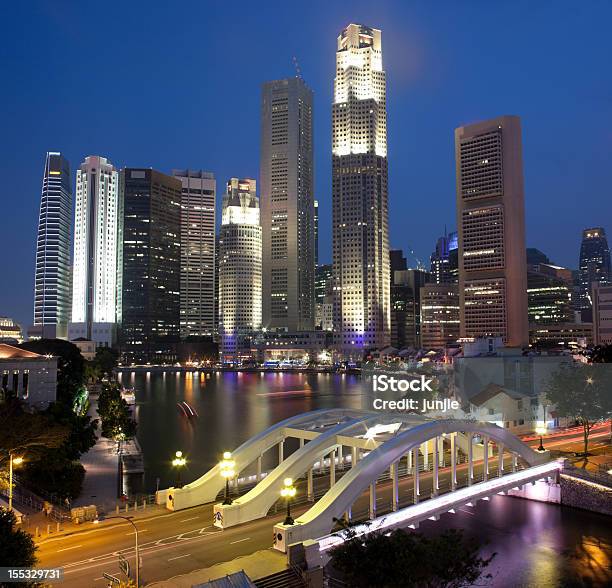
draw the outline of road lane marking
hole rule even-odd
[[[138,532],[140,534],[148,531],[148,529],[139,529]],[[133,535],[136,533],[134,532],[124,534],[127,536]]]
[[[196,516],[197,517],[193,517],[186,519],[181,520],[178,522],[186,522],[200,518]]]
[[[249,540],[252,538],[244,538],[234,541],[230,542],[230,544],[234,544]]]
[[[69,550],[76,549],[82,547],[82,545],[76,545],[78,546],[74,546],[66,548],[60,549],[56,552],[59,552],[57,553]]]
[[[182,558],[188,557],[192,554],[186,554],[184,555],[176,556],[168,559],[167,561],[171,561]]]

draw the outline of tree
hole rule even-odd
[[[612,363],[612,345],[598,345],[593,348],[591,356],[591,363]]]
[[[21,402],[13,399],[0,404],[0,446],[4,451],[0,452],[0,463],[7,461],[9,453],[24,455],[27,460],[38,457],[43,454],[45,450],[58,448],[69,438],[69,428],[57,423],[51,422],[47,415],[40,413],[25,413]]]
[[[101,417],[102,422],[101,427],[101,432],[102,436],[117,441],[124,441],[133,438],[136,432],[136,422],[133,420],[129,406],[125,400],[121,397],[121,389],[118,383],[114,382],[104,382],[102,391],[99,396],[98,401],[98,413]]]
[[[119,355],[118,351],[107,347],[98,347],[94,361],[98,367],[102,375],[108,378],[112,376],[114,370],[117,366]]]
[[[612,416],[612,366],[600,365],[570,364],[553,373],[550,378],[545,389],[546,397],[550,403],[554,405],[557,413],[562,417],[574,418],[583,426],[584,456],[588,454],[589,435],[594,424],[601,421],[608,419]]]
[[[35,553],[37,549],[31,535],[21,529],[16,528],[16,518],[14,513],[0,508],[0,567],[23,567],[32,568],[37,562],[37,558]],[[24,586],[29,585],[26,583],[17,583],[10,586]]]
[[[57,401],[72,407],[76,398],[78,397],[82,389],[84,382],[84,367],[85,363],[79,349],[73,344],[67,341],[56,339],[42,339],[21,344],[19,347],[43,355],[50,354],[58,357]]]
[[[357,537],[354,531],[350,529],[343,531],[345,541],[331,550],[331,564],[341,574],[348,585],[357,588],[388,588],[397,586],[440,587],[456,588],[474,584],[481,576],[496,554],[486,558],[479,556],[480,545],[474,540],[465,540],[461,530],[448,530],[435,537],[427,537],[422,534],[396,529],[387,534],[378,532],[373,532]]]

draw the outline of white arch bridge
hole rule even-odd
[[[215,525],[225,528],[265,517],[276,504],[285,478],[304,479],[301,493],[313,504],[307,511],[299,514],[293,525],[275,525],[275,547],[284,551],[289,544],[321,539],[320,547],[323,552],[339,540],[337,535],[329,535],[340,518],[350,521],[366,518],[352,510],[368,497],[367,517],[375,528],[416,525],[421,521],[495,494],[520,489],[539,480],[556,480],[561,464],[550,460],[547,452],[536,452],[508,431],[488,422],[455,419],[433,420],[411,414],[380,413],[342,409],[322,409],[290,418],[276,424],[242,444],[232,454],[237,474],[255,466],[255,486],[229,504],[214,504]],[[157,501],[173,511],[214,501],[226,483],[217,464],[200,478],[182,488],[171,488],[157,492]],[[377,483],[389,494],[391,514],[379,518]],[[278,454],[278,465],[268,472],[262,472],[262,458],[264,453],[275,448]],[[298,448],[285,459],[285,442],[291,438],[299,439]],[[323,494],[315,502],[315,494]]]

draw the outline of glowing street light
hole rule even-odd
[[[17,466],[24,462],[22,457],[14,457],[12,453],[13,452],[9,452],[9,493],[8,510],[12,512],[13,487],[13,469],[14,465]]]
[[[545,435],[547,431],[546,424],[545,422],[541,422],[543,423],[539,423],[536,429],[536,433],[540,436],[540,442],[539,446],[537,450],[544,453],[545,449],[543,445],[543,435]]]
[[[172,464],[177,470],[177,487],[180,488],[182,487],[181,478],[181,468],[186,465],[186,459],[187,458],[183,457],[182,451],[176,451],[174,460],[173,458]]]
[[[230,496],[229,483],[230,479],[234,478],[235,474],[235,462],[232,458],[231,452],[227,451],[223,453],[223,459],[219,464],[221,472],[221,476],[225,479],[225,495],[223,503],[225,505],[232,505],[232,500]]]
[[[296,493],[296,489],[291,478],[284,478],[284,485],[281,491],[281,496],[286,499],[287,507],[287,512],[286,517],[284,523],[286,525],[294,525],[294,520],[291,516],[290,509],[291,499],[295,497]]]

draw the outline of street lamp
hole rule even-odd
[[[183,457],[182,451],[176,451],[175,456],[171,464],[177,469],[177,487],[182,489],[181,476],[181,468],[186,465],[186,459],[187,458]]]
[[[23,461],[23,457],[14,457],[12,453],[13,452],[9,452],[9,495],[8,510],[12,512],[13,488],[13,469],[14,465],[20,465]]]
[[[126,521],[131,524],[134,529],[135,533],[135,548],[136,566],[135,571],[136,579],[136,588],[140,587],[139,579],[140,573],[139,541],[138,540],[138,529],[135,523],[133,522],[132,517],[128,517],[119,515],[114,515],[116,516],[106,517],[105,520],[116,519],[122,519]],[[93,522],[95,524],[99,524],[100,520],[96,517]]]
[[[543,445],[543,435],[547,433],[546,423],[544,422],[537,426],[536,431],[536,432],[540,437],[540,441],[539,446],[537,450],[544,453],[545,449]]]
[[[223,455],[223,459],[220,463],[221,476],[225,478],[226,483],[225,486],[225,497],[223,503],[225,505],[231,505],[232,501],[229,490],[229,480],[235,476],[235,462],[232,458],[231,452],[226,451]]]
[[[286,525],[293,525],[295,520],[291,517],[290,508],[291,499],[296,496],[296,489],[291,478],[284,478],[284,485],[281,491],[281,496],[286,499],[287,507],[287,512],[286,517],[284,523]]]

